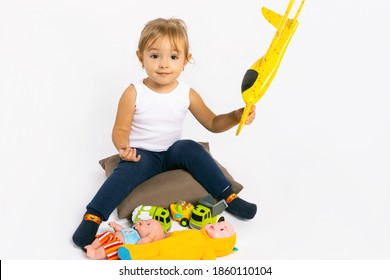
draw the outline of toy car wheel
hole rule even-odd
[[[184,218],[180,221],[180,225],[184,227],[188,226],[189,224],[189,220],[185,218]]]
[[[222,222],[225,221],[225,218],[222,216],[218,218],[218,222]]]

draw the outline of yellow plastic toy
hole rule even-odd
[[[242,115],[239,126],[236,132],[237,136],[244,126],[253,105],[257,103],[267,90],[275,75],[288,45],[299,23],[297,20],[305,0],[302,0],[298,9],[293,19],[289,19],[288,17],[293,5],[294,0],[290,0],[287,8],[283,16],[275,12],[264,7],[262,9],[262,13],[267,20],[277,29],[276,33],[265,55],[256,61],[245,74],[241,85],[242,96],[246,104],[246,106]]]

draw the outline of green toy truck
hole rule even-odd
[[[140,205],[133,210],[131,219],[133,223],[135,223],[141,220],[144,220],[155,219],[160,222],[165,232],[167,232],[171,227],[171,221],[168,209],[162,207],[156,206],[148,206]]]
[[[192,212],[190,221],[189,225],[191,228],[199,230],[208,224],[212,224],[224,220],[224,217],[218,217],[218,215],[222,213],[227,206],[226,200],[221,200],[219,201],[215,199],[210,195],[209,195],[199,200],[199,204],[195,206]]]

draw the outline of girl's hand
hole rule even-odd
[[[256,109],[255,105],[253,105],[247,119],[245,123],[247,125],[249,125],[254,121],[256,113],[255,111]]]
[[[138,153],[137,152],[135,148],[132,148],[128,145],[121,145],[121,149],[119,151],[119,155],[122,160],[127,161],[138,162],[141,158],[141,156],[136,154]]]
[[[257,106],[253,105],[247,119],[245,123],[247,125],[249,125],[254,121],[256,113],[255,111]],[[235,111],[236,117],[239,123],[241,121],[242,115],[244,111],[244,108],[242,108]]]

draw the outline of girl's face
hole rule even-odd
[[[172,91],[177,85],[177,79],[180,75],[188,61],[184,51],[184,44],[179,42],[178,46],[179,50],[175,50],[174,46],[171,43],[169,38],[165,36],[165,37],[158,41],[147,49],[141,54],[137,51],[137,55],[140,61],[143,65],[148,77],[145,82],[149,88],[157,92],[164,93]]]

